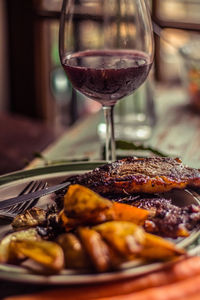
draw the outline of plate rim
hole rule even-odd
[[[51,165],[28,169],[21,170],[8,173],[1,175],[0,176],[0,186],[1,186],[8,183],[30,177],[41,175],[49,174],[50,174],[68,171],[74,171],[89,170],[100,166],[106,163],[106,161],[84,161],[60,164]],[[72,170],[66,170],[69,168],[73,168],[71,167],[75,168]]]

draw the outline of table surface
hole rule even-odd
[[[157,90],[155,98],[157,120],[151,138],[145,142],[146,145],[151,146],[165,153],[170,156],[176,157],[180,157],[184,163],[192,167],[200,168],[200,114],[199,114],[192,110],[188,103],[187,98],[183,89],[177,88],[170,88],[162,87]],[[89,116],[85,119],[80,121],[63,135],[54,143],[49,146],[43,153],[44,157],[49,161],[62,160],[84,159],[97,160],[102,159],[100,141],[97,131],[98,124],[103,121],[103,116],[101,112]],[[44,161],[36,159],[28,166],[31,168],[44,165]]]
[[[156,104],[157,120],[152,136],[146,143],[170,155],[181,157],[184,163],[192,167],[200,168],[200,115],[192,111],[188,105],[186,96],[182,89],[168,88],[159,88],[156,94],[155,100]],[[101,157],[101,152],[98,134],[97,133],[97,126],[103,119],[101,112],[91,115],[85,119],[80,121],[42,152],[45,158],[50,161],[67,159],[71,160],[76,159],[89,158],[92,160],[99,160]],[[10,295],[32,292],[41,289],[45,289],[45,287],[39,287],[35,285],[27,285],[11,283],[2,281],[0,284],[0,298]],[[34,168],[44,165],[44,160],[36,159],[29,164],[28,168]]]

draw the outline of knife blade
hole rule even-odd
[[[50,188],[45,188],[39,191],[34,192],[11,198],[0,201],[0,209],[3,209],[14,205],[28,201],[39,198],[46,195],[54,192],[66,187],[72,183],[70,182],[66,182],[64,183],[63,183],[49,187]]]

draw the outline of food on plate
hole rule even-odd
[[[165,259],[169,259],[174,256],[184,254],[184,250],[174,247],[174,244],[158,236],[152,235],[154,234],[145,233],[145,236],[144,245],[142,249],[139,254],[139,256],[140,256],[147,259],[159,259],[163,260]]]
[[[77,218],[84,223],[85,221],[91,223],[95,222],[96,223],[108,220],[113,219],[114,216],[112,216],[113,212],[109,209],[112,207],[112,202],[102,197],[91,190],[87,188],[80,185],[71,185],[68,190],[64,197],[64,211],[67,217],[72,218],[76,217]]]
[[[44,274],[56,274],[65,268],[71,268],[81,270],[90,270],[98,272],[105,272],[117,269],[123,264],[127,262],[144,262],[173,260],[186,253],[184,250],[180,249],[174,244],[164,239],[145,232],[144,228],[141,226],[149,216],[148,210],[130,206],[122,203],[116,203],[99,195],[85,187],[76,184],[70,186],[67,193],[63,199],[64,202],[62,211],[54,207],[48,207],[45,216],[45,221],[38,223],[36,221],[34,229],[32,222],[18,222],[17,231],[5,237],[1,242],[0,246],[1,262],[20,264],[23,260],[23,266],[25,260],[31,261],[41,266],[40,272]],[[27,221],[23,214],[14,220],[13,225],[20,218]],[[23,226],[29,226],[30,228],[25,230]],[[29,215],[28,210],[25,215]]]
[[[160,237],[147,233],[140,227],[134,224],[129,222],[119,221],[114,221],[112,222],[108,222],[98,225],[94,227],[112,247],[127,259],[131,258],[132,259],[131,255],[148,260],[149,259],[159,259],[163,260],[174,257],[178,255],[184,254],[184,250],[176,248],[174,244]]]
[[[104,241],[101,235],[96,231],[90,228],[84,227],[80,227],[78,230],[78,234],[86,250],[91,261],[95,268],[98,272],[105,272],[110,270],[112,265],[111,262],[111,253],[110,253],[108,245]]]
[[[75,234],[71,233],[64,233],[60,235],[59,235],[56,241],[61,247],[62,247],[65,259],[65,266],[66,268],[75,269],[87,269],[91,267],[91,264],[87,253],[80,240]]]
[[[32,208],[26,211],[23,214],[16,216],[12,223],[13,228],[32,227],[39,225],[40,225],[45,222],[46,216],[46,211],[43,209],[35,207]]]
[[[64,205],[63,209],[60,214],[60,217],[65,225],[69,227],[69,229],[73,228],[78,225],[89,225],[96,224],[107,221],[112,220],[131,221],[137,224],[144,224],[144,222],[147,218],[149,214],[148,211],[140,208],[132,207],[126,204],[119,203],[113,202],[109,200],[102,197],[93,191],[83,186],[75,184],[77,185],[71,185],[68,190],[64,197]]]
[[[193,230],[200,222],[200,206],[192,204],[184,207],[179,207],[173,204],[171,198],[166,198],[165,194],[134,194],[130,195],[109,195],[109,197],[112,201],[112,208],[108,208],[109,215],[104,209],[104,213],[100,212],[97,219],[97,213],[93,219],[94,214],[91,214],[90,220],[85,218],[85,219],[70,218],[66,216],[66,214],[63,209],[60,214],[60,218],[61,218],[66,230],[70,230],[77,227],[78,225],[89,224],[95,224],[97,220],[112,220],[131,221],[137,224],[144,225],[145,231],[159,235],[159,236],[175,238],[180,237],[185,237],[189,236],[191,230]],[[63,207],[63,203],[66,203],[66,207],[68,206],[67,202],[63,201],[63,197],[59,193],[54,200],[59,203],[59,207]],[[82,187],[82,192],[84,195],[84,187]],[[140,207],[140,210],[135,209]]]
[[[57,243],[51,241],[47,241],[39,240],[41,241],[26,239],[28,240],[19,240],[18,239],[11,241],[11,242],[10,246],[12,254],[16,257],[23,258],[23,259],[28,258],[32,259],[35,262],[43,266],[44,267],[44,271],[50,273],[56,273],[63,269],[64,265],[64,255],[62,249]]]
[[[25,259],[30,258],[34,261],[44,266],[46,268],[43,270],[55,273],[59,271],[63,268],[64,258],[62,250],[59,245],[53,242],[47,241],[43,241],[40,236],[37,232],[36,228],[32,228],[24,230],[18,231],[7,235],[1,240],[0,245],[0,263],[14,263],[18,264]]]
[[[153,199],[144,199],[133,204],[138,207],[149,209],[151,206],[151,210],[155,209],[154,210],[154,215],[150,216],[149,219],[145,221],[144,227],[146,231],[167,237],[175,238],[178,236],[184,237],[189,236],[191,230],[195,228],[200,222],[200,206],[192,204],[184,207],[178,207],[172,204],[171,199],[167,199],[158,197]]]
[[[145,231],[156,234],[161,236],[175,238],[179,237],[184,237],[189,236],[191,230],[195,228],[200,222],[200,206],[192,204],[183,207],[179,207],[173,204],[171,198],[167,198],[163,195],[152,195],[152,197],[149,195],[133,195],[126,197],[116,197],[112,200],[118,203],[123,203],[128,204],[135,207],[142,208],[148,210],[149,214],[148,219],[144,220],[144,225]]]
[[[108,242],[108,244],[123,256],[128,258],[130,255],[134,254],[138,254],[141,250],[143,246],[145,237],[145,233],[143,229],[139,226],[133,223],[124,221],[111,221],[109,222],[103,223],[94,227],[95,230],[100,233],[104,240]]]
[[[6,263],[16,261],[16,257],[11,250],[10,246],[12,241],[19,240],[32,240],[30,241],[40,240],[41,238],[39,234],[37,232],[36,228],[31,228],[29,229],[23,230],[7,234],[0,242],[0,263]]]
[[[147,219],[150,215],[151,214],[148,210],[140,208],[138,209],[137,207],[122,203],[117,202],[113,202],[113,204],[112,208],[114,212],[115,220],[125,221],[129,221],[139,225],[143,225]]]
[[[187,186],[200,187],[200,170],[187,167],[182,164],[181,160],[177,158],[175,159],[167,157],[152,157],[144,158],[128,157],[109,164],[104,165],[90,172],[68,178],[73,184],[79,184],[87,187],[102,195],[111,194],[121,194],[144,193],[157,193],[166,192],[176,188],[181,190]]]

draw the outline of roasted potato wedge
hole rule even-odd
[[[82,224],[84,222],[80,219],[72,218],[67,217],[63,209],[59,214],[58,217],[59,223],[62,224],[60,225],[66,229],[64,230],[68,232],[76,228]]]
[[[24,257],[23,256],[22,254],[19,258],[18,254],[17,256],[11,251],[10,246],[11,242],[14,240],[33,240],[33,241],[41,239],[37,232],[35,228],[30,228],[32,229],[23,230],[15,232],[12,233],[7,235],[1,240],[0,245],[0,262],[3,263],[9,263],[16,262]]]
[[[182,249],[178,248],[172,243],[160,237],[149,233],[145,233],[145,237],[144,246],[142,250],[140,251],[139,256],[143,258],[157,260],[164,260],[171,259],[177,256],[183,255],[186,252]]]
[[[104,222],[113,220],[114,212],[110,209],[108,209],[108,210],[91,215],[84,216],[84,218],[78,217],[80,218],[71,218],[67,217],[63,209],[59,215],[59,221],[62,227],[64,227],[66,232],[68,232],[75,229],[79,226],[86,226],[99,224]]]
[[[11,225],[16,229],[23,228],[32,227],[37,226],[43,224],[46,218],[46,211],[40,208],[34,207],[30,209],[19,215],[15,217]]]
[[[78,229],[78,233],[83,244],[95,268],[98,272],[103,272],[108,271],[111,267],[111,261],[110,252],[108,247],[104,241],[102,239],[99,233],[92,229],[91,229],[84,227],[82,227]]]
[[[64,268],[64,256],[62,248],[57,244],[53,242],[48,241],[18,240],[13,240],[11,243],[11,249],[12,253],[17,255],[18,256],[22,255],[27,258],[31,259],[37,263],[43,266],[47,272],[52,273],[57,273]]]
[[[131,257],[130,256],[130,255],[138,253],[142,248],[143,242],[144,244],[145,233],[143,229],[135,224],[131,223],[132,222],[118,221],[110,221],[112,222],[107,222],[94,227],[92,228],[101,234],[101,235],[108,243],[110,245],[122,255],[127,258]]]
[[[64,210],[67,217],[72,218],[79,218],[84,219],[93,218],[94,214],[96,216],[100,213],[112,207],[112,202],[102,197],[91,190],[83,186],[77,184],[75,185],[71,185],[68,190],[64,197]]]
[[[83,269],[90,268],[91,266],[90,260],[82,244],[76,235],[75,235],[71,233],[65,233],[61,235],[60,235],[57,240],[58,244],[62,247],[64,253],[65,261],[65,266],[66,268],[79,269]]]
[[[74,225],[93,225],[101,223],[107,221],[117,220],[124,221],[129,221],[138,224],[143,224],[147,218],[150,213],[146,210],[120,203],[115,203],[111,201],[100,196],[91,190],[85,187],[78,185],[71,185],[67,193],[64,197],[64,209],[60,215],[61,222],[65,225],[66,230],[74,228]],[[73,222],[72,219],[78,220]]]

